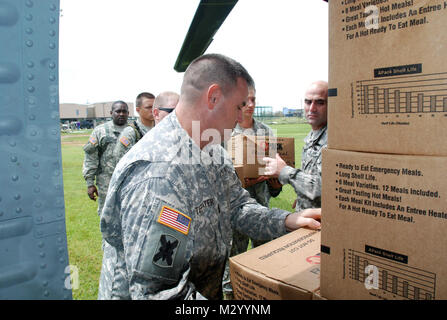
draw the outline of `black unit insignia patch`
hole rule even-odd
[[[153,263],[160,267],[172,267],[179,244],[179,240],[174,237],[170,235],[161,235],[160,240],[157,247],[156,252],[153,258]]]

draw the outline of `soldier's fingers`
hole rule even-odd
[[[320,229],[321,227],[321,223],[316,220],[312,218],[304,217],[301,216],[299,219],[298,224],[301,227],[308,227],[312,229]]]
[[[310,208],[302,211],[301,215],[302,217],[306,217],[315,219],[320,220],[321,218],[321,208]]]
[[[285,165],[285,162],[277,152],[276,155],[276,161],[280,163],[284,163]]]
[[[258,183],[268,180],[269,178],[265,176],[258,176],[260,177],[256,178],[256,183]]]

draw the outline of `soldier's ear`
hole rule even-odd
[[[217,84],[213,84],[208,88],[207,95],[207,99],[208,109],[212,110],[219,102],[222,96],[222,92],[221,87]]]

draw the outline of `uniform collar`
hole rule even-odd
[[[305,139],[305,142],[308,143],[317,141],[323,136],[327,129],[327,125],[317,130],[313,130],[309,133]]]

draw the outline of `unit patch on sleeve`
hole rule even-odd
[[[130,142],[128,138],[124,136],[122,137],[121,137],[119,141],[126,147],[130,144]]]
[[[182,233],[183,234],[188,235],[191,223],[191,218],[188,216],[178,211],[167,206],[163,206],[158,217],[157,222],[158,222],[166,226]]]
[[[179,244],[179,240],[172,236],[163,234],[160,238],[157,248],[153,257],[153,263],[160,267],[171,267],[175,258]]]

